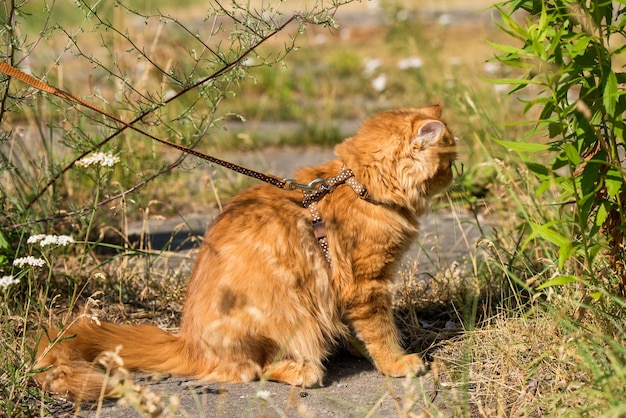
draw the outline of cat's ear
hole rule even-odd
[[[442,111],[442,106],[439,104],[431,106],[420,109],[423,113],[432,118],[438,119],[441,117]]]
[[[415,143],[419,143],[423,146],[428,146],[436,143],[444,132],[445,130],[445,125],[441,121],[435,120],[428,120],[421,125],[413,141]]]

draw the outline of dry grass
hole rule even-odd
[[[430,350],[440,342],[447,340],[461,333],[463,329],[463,322],[470,318],[464,317],[466,304],[479,297],[485,292],[485,288],[480,285],[478,280],[467,271],[467,266],[455,262],[448,268],[435,275],[420,272],[418,262],[412,262],[400,271],[394,303],[396,312],[396,322],[404,339],[407,350],[413,352],[425,352],[428,357]]]
[[[433,353],[436,374],[443,391],[448,394],[455,407],[475,416],[491,417],[498,416],[533,417],[570,415],[577,410],[590,412],[597,408],[604,408],[603,400],[596,398],[585,389],[591,386],[593,375],[582,359],[576,341],[581,336],[564,332],[562,325],[552,317],[537,314],[527,318],[512,318],[505,314],[490,319],[489,323],[444,344]]]

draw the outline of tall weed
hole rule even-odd
[[[579,282],[585,285],[605,287],[626,296],[625,246],[624,233],[626,222],[625,206],[626,190],[623,162],[625,153],[624,130],[624,115],[626,111],[625,74],[619,71],[620,55],[626,47],[626,18],[624,5],[603,1],[582,2],[571,0],[547,1],[509,1],[496,6],[502,17],[502,29],[514,38],[520,46],[493,44],[500,53],[497,58],[502,64],[523,70],[522,78],[495,81],[514,85],[512,93],[527,92],[524,100],[526,111],[538,107],[540,112],[535,124],[528,132],[526,139],[546,133],[551,140],[546,144],[501,142],[504,146],[517,151],[523,156],[527,167],[540,181],[535,197],[547,196],[550,190],[555,187],[559,197],[555,204],[560,206],[560,218],[539,224],[532,222],[528,224],[531,231],[529,239],[538,237],[558,247],[558,268],[561,274],[544,283],[543,287]],[[612,274],[606,274],[601,265],[607,265]],[[546,161],[536,158],[540,154],[548,156]]]
[[[483,328],[463,337],[455,349],[469,354],[475,362],[445,373],[467,373],[466,391],[471,411],[483,415],[499,414],[522,416],[566,414],[612,416],[623,414],[626,406],[625,379],[624,267],[625,193],[623,158],[625,154],[624,119],[626,104],[621,54],[626,46],[626,9],[622,3],[595,1],[534,1],[514,0],[495,5],[502,18],[501,29],[512,37],[513,44],[491,43],[499,53],[495,60],[511,68],[511,76],[494,81],[511,87],[510,95],[522,103],[530,121],[527,131],[517,141],[493,129],[495,141],[517,158],[497,164],[498,185],[493,189],[519,218],[501,228],[496,228],[495,236],[485,241],[492,256],[487,263],[488,269],[509,281],[512,290],[505,320],[491,320]],[[486,382],[496,364],[507,383]],[[554,348],[540,348],[550,339]],[[543,342],[533,338],[538,332],[542,335]],[[540,350],[527,359],[526,353]]]

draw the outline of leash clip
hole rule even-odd
[[[297,183],[294,179],[284,179],[285,184],[284,184],[283,188],[287,190],[295,190],[295,189],[307,191],[328,190],[330,189],[327,184],[326,179],[322,178],[318,178],[306,184]]]

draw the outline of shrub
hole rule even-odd
[[[496,57],[502,64],[520,69],[525,73],[522,78],[496,81],[514,85],[512,92],[520,96],[526,111],[538,109],[539,114],[523,143],[501,142],[505,146],[520,152],[524,156],[526,165],[540,181],[535,197],[546,196],[549,190],[556,187],[561,218],[545,224],[530,224],[531,234],[526,242],[538,237],[558,247],[558,267],[563,273],[545,283],[543,287],[581,281],[592,286],[599,285],[626,296],[626,250],[624,236],[626,228],[626,188],[623,161],[625,153],[624,133],[625,91],[626,74],[619,71],[620,55],[626,48],[626,6],[602,0],[587,1],[565,0],[533,1],[510,0],[496,6],[502,17],[501,28],[519,42],[519,46],[492,44],[501,53]],[[551,141],[547,144],[532,144],[527,141],[538,134],[547,134]],[[602,262],[609,265],[610,274],[603,273]],[[540,152],[548,153],[549,161],[542,161]]]

